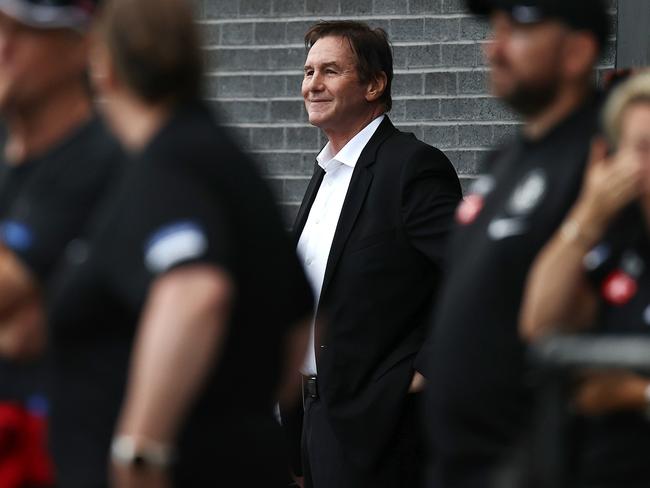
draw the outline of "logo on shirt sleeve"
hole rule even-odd
[[[463,199],[457,208],[456,215],[457,222],[461,225],[469,225],[477,218],[484,206],[485,202],[485,197],[493,190],[495,183],[493,177],[486,175],[475,181],[470,190],[468,195]]]
[[[612,272],[605,280],[602,285],[602,294],[606,301],[615,306],[621,306],[627,304],[634,296],[637,292],[638,286],[636,280],[628,274],[619,269]]]
[[[622,255],[620,262],[620,267],[611,273],[604,281],[602,287],[602,294],[606,301],[613,305],[620,306],[627,304],[636,294],[638,290],[638,282],[645,268],[645,264],[638,254],[630,250],[626,250]]]
[[[469,225],[477,218],[484,205],[484,197],[478,194],[471,194],[464,198],[460,205],[458,207],[456,213],[456,219],[459,224],[464,225]]]
[[[194,259],[203,255],[208,247],[208,241],[202,226],[193,221],[179,221],[167,225],[154,232],[145,245],[145,264],[148,270],[156,274],[161,273],[182,262]]]
[[[28,250],[33,245],[33,233],[27,225],[21,222],[13,220],[7,220],[0,222],[0,238],[6,247],[15,251],[19,252]]]

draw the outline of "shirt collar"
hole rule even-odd
[[[321,168],[325,169],[330,161],[335,160],[344,165],[354,168],[363,150],[374,134],[381,123],[384,119],[386,115],[382,114],[376,118],[350,140],[336,155],[332,155],[332,149],[329,141],[316,158],[318,163]]]

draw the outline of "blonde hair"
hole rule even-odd
[[[650,103],[650,69],[634,76],[615,89],[608,99],[603,110],[602,121],[603,129],[608,142],[612,148],[617,148],[620,141],[623,117],[626,110],[632,106],[641,103]]]

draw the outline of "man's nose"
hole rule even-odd
[[[323,79],[321,75],[318,71],[315,71],[312,75],[308,80],[308,87],[309,91],[322,91],[324,85],[323,84]]]

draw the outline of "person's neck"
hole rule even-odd
[[[80,85],[58,93],[54,96],[49,96],[27,107],[18,107],[8,110],[4,117],[7,128],[7,139],[4,151],[4,155],[7,162],[17,165],[45,153],[60,142],[77,127],[79,127],[90,119],[93,111],[92,104],[88,91],[84,86]]]
[[[371,111],[364,117],[359,119],[356,124],[346,128],[346,130],[342,131],[335,129],[324,131],[331,146],[333,154],[337,154],[343,147],[376,118],[386,113],[383,107],[378,107]]]
[[[112,123],[114,131],[126,149],[131,152],[141,152],[167,121],[171,115],[172,105],[167,103],[149,104],[133,97],[116,99],[107,103],[114,103],[115,107],[111,111],[113,119]]]
[[[524,134],[531,140],[538,140],[542,138],[555,127],[583,104],[591,94],[591,90],[586,87],[574,88],[568,88],[560,92],[554,101],[546,109],[532,117],[525,118],[523,130]]]

